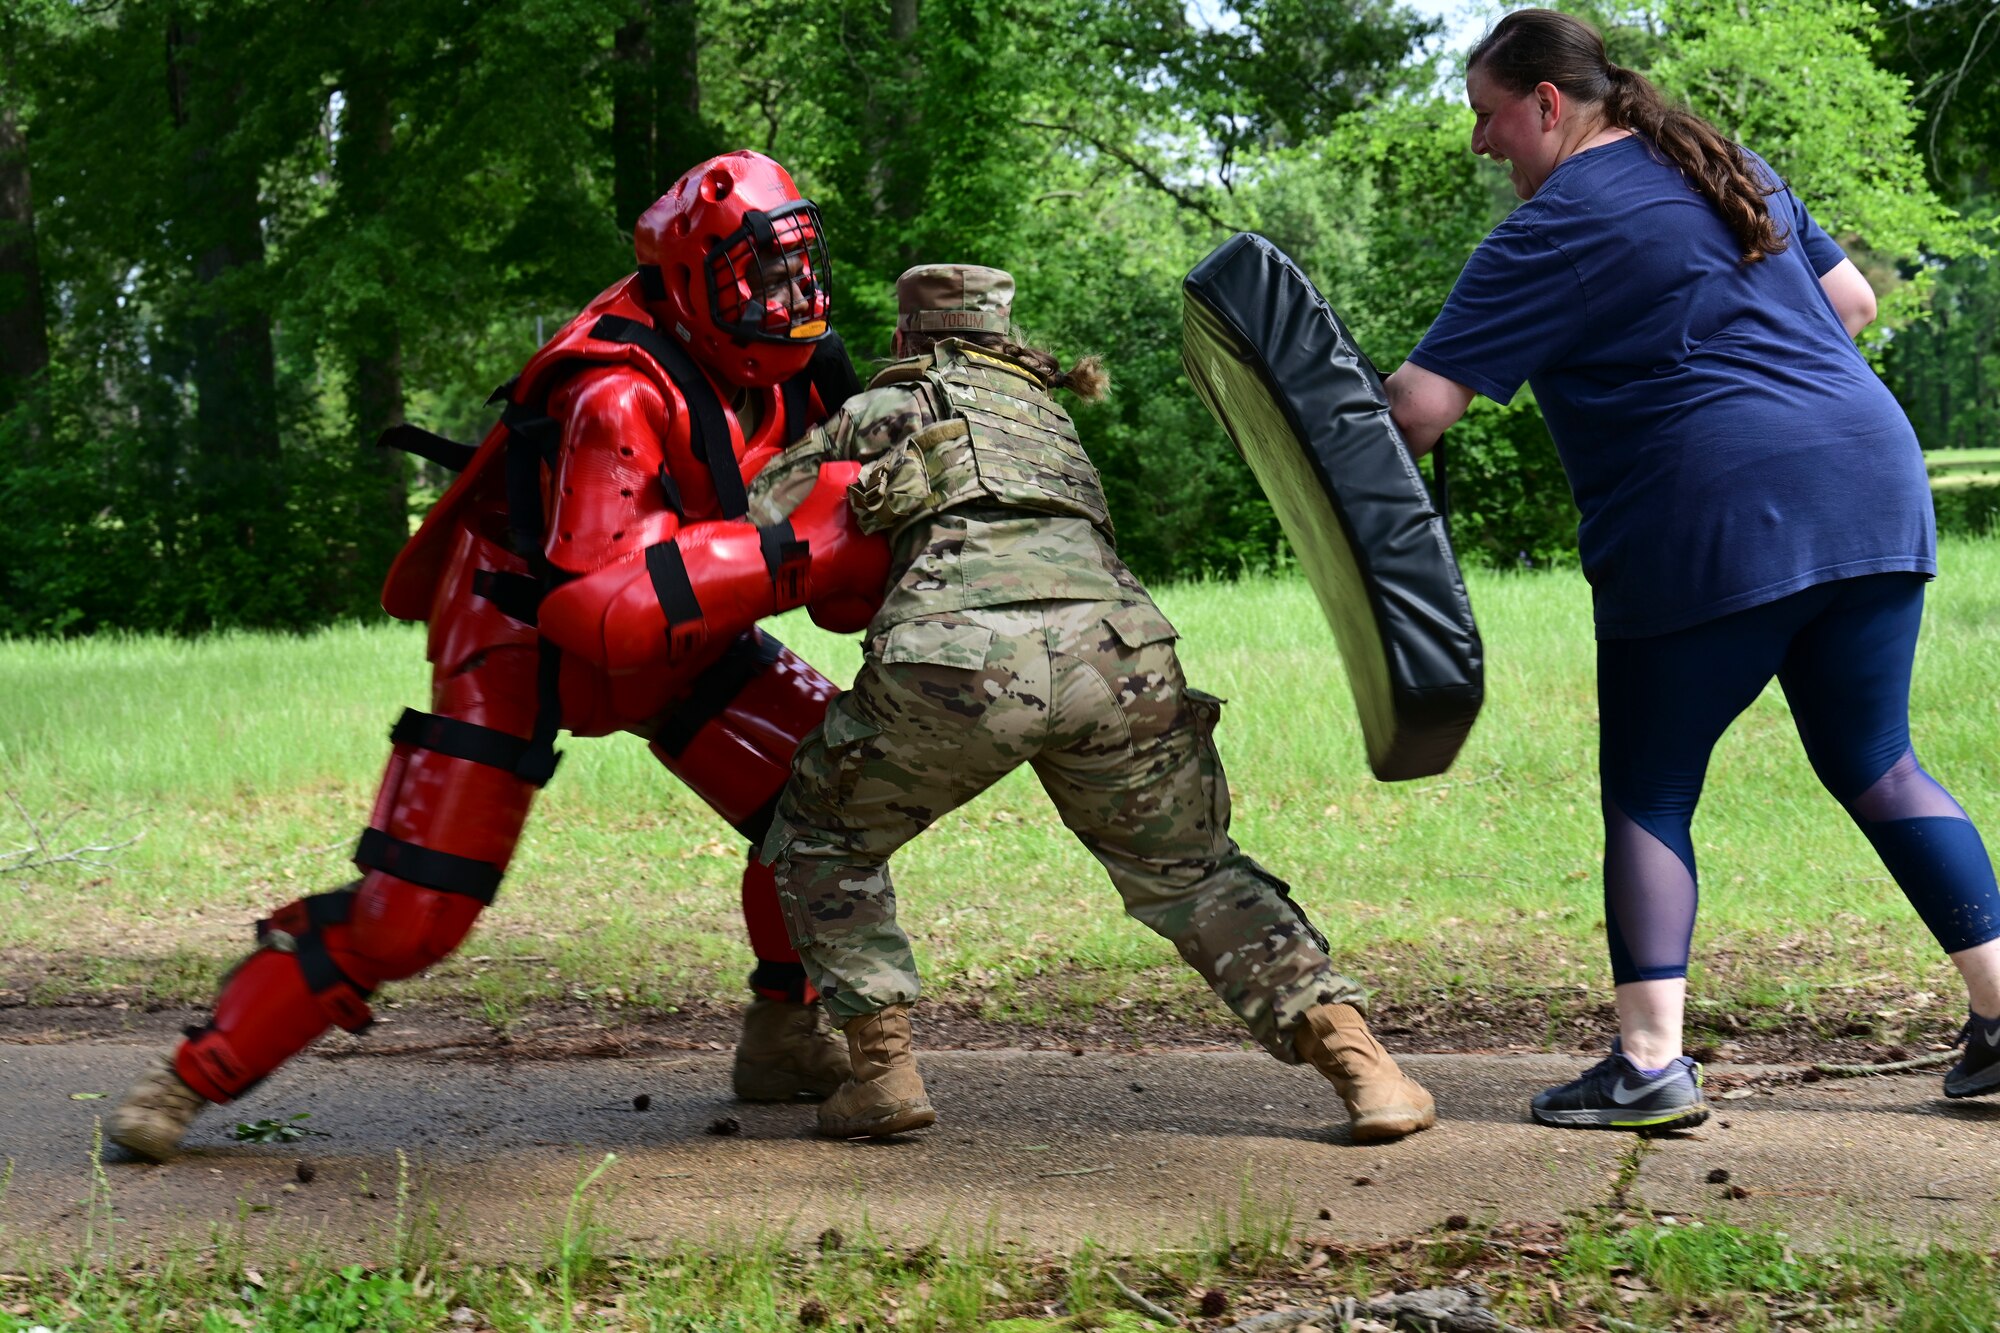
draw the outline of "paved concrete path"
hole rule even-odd
[[[1266,1210],[1288,1204],[1308,1234],[1361,1240],[1421,1233],[1455,1213],[1479,1221],[1546,1220],[1612,1203],[1621,1169],[1631,1176],[1625,1207],[1785,1226],[1804,1243],[1859,1238],[1989,1237],[2000,1228],[2000,1103],[1942,1101],[1935,1075],[1793,1084],[1721,1104],[1708,1126],[1668,1140],[1542,1129],[1522,1119],[1528,1097],[1579,1068],[1574,1057],[1414,1056],[1407,1066],[1436,1092],[1444,1119],[1436,1129],[1392,1145],[1350,1144],[1336,1099],[1314,1074],[1247,1052],[1090,1053],[966,1052],[922,1056],[940,1126],[899,1140],[851,1145],[812,1138],[810,1106],[746,1106],[729,1100],[727,1053],[679,1056],[557,1062],[398,1057],[301,1061],[232,1108],[211,1110],[190,1136],[191,1153],[166,1168],[107,1160],[104,1173],[121,1246],[205,1242],[216,1224],[243,1225],[254,1252],[312,1243],[361,1259],[381,1253],[395,1224],[398,1150],[407,1154],[416,1198],[435,1204],[463,1254],[491,1258],[542,1255],[581,1174],[615,1151],[597,1214],[623,1248],[775,1229],[806,1241],[828,1226],[947,1241],[991,1226],[998,1236],[1063,1250],[1088,1237],[1117,1246],[1184,1243],[1249,1194]],[[93,1125],[116,1094],[153,1054],[150,1045],[0,1045],[0,1158],[12,1160],[12,1181],[0,1203],[0,1260],[26,1246],[70,1254],[91,1220]],[[232,1124],[305,1111],[326,1135],[287,1146],[231,1143]]]

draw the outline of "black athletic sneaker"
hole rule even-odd
[[[1966,1053],[1955,1067],[1945,1075],[1943,1086],[1946,1097],[1965,1098],[2000,1092],[2000,1019],[1989,1020],[1970,1014],[1959,1038],[1966,1045]]]
[[[1537,1122],[1555,1127],[1657,1131],[1695,1126],[1707,1118],[1711,1109],[1702,1094],[1702,1066],[1687,1056],[1678,1057],[1659,1073],[1647,1075],[1623,1053],[1621,1043],[1614,1038],[1609,1055],[1572,1082],[1546,1090],[1533,1099],[1530,1112]]]

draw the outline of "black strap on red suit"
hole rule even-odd
[[[753,850],[761,846],[774,820],[783,788],[755,812],[743,821],[732,825],[751,845]]]
[[[788,446],[804,436],[811,426],[810,400],[811,388],[808,372],[803,370],[780,385],[781,409],[784,415],[781,438],[784,445]]]
[[[676,518],[684,522],[686,518],[685,507],[681,490],[666,463],[662,461],[657,472],[657,479],[665,502]]]
[[[316,995],[343,988],[353,992],[363,1003],[372,996],[372,990],[361,986],[345,973],[333,959],[322,937],[315,932],[296,937],[293,952],[308,988]]]
[[[352,889],[342,889],[306,897],[280,910],[272,917],[258,920],[254,927],[256,941],[262,946],[273,929],[281,930],[295,938],[329,925],[343,924],[350,918],[355,894]]]
[[[377,828],[364,829],[353,860],[361,868],[377,870],[421,887],[468,897],[490,906],[504,872],[497,865],[430,849],[395,837]]]
[[[533,575],[532,588],[523,589],[518,576],[492,572],[475,576],[474,591],[493,600],[507,614],[528,624],[537,623],[540,595],[566,577],[548,561],[544,547],[546,517],[542,505],[541,468],[555,463],[561,444],[561,424],[533,407],[513,402],[510,395],[518,383],[518,376],[497,390],[492,400],[507,400],[501,419],[508,429],[506,482],[510,528],[516,549],[528,562]],[[512,769],[517,775],[539,787],[551,777],[561,757],[553,745],[560,726],[560,650],[544,637],[540,642],[537,713],[530,745]],[[497,870],[483,900],[489,902],[499,879]]]
[[[792,524],[786,519],[759,529],[760,546],[767,569],[775,580],[784,566],[810,563],[810,541],[797,538]]]
[[[783,443],[788,446],[804,436],[814,423],[811,418],[810,395],[816,389],[823,409],[828,415],[861,391],[861,385],[843,342],[837,334],[830,332],[814,344],[813,357],[801,372],[782,383],[781,394],[785,419],[782,435]]]
[[[444,716],[406,709],[390,732],[392,743],[406,745],[481,764],[516,775],[540,787],[554,769],[554,762],[543,763],[539,747],[532,738],[521,738],[503,731]]]
[[[669,627],[702,619],[702,611],[677,542],[667,541],[654,544],[645,551],[645,562],[654,592]]]
[[[261,947],[278,948],[293,955],[309,989],[315,996],[345,990],[365,1005],[373,990],[356,983],[334,960],[321,933],[328,926],[345,924],[350,920],[356,895],[353,889],[343,889],[305,897],[270,918],[256,922],[256,940]],[[282,930],[287,942],[273,942],[272,934]],[[365,1018],[349,1030],[367,1026]]]
[[[843,341],[837,334],[830,332],[815,345],[814,354],[805,372],[813,388],[817,390],[823,408],[830,413],[862,391],[862,386]]]
[[[474,572],[473,589],[475,595],[492,602],[507,616],[530,626],[538,624],[539,605],[543,595],[542,583],[529,575],[482,569]]]
[[[544,637],[540,640],[537,678],[538,706],[529,750],[515,770],[517,775],[539,787],[553,774],[562,756],[553,746],[561,723],[561,691],[562,651],[556,644]]]
[[[404,423],[388,428],[377,437],[378,448],[392,448],[415,455],[453,472],[463,472],[477,452],[476,447],[455,441],[408,423]]]
[[[670,758],[678,758],[699,732],[718,715],[756,678],[773,667],[784,653],[784,645],[770,635],[754,629],[736,638],[717,660],[697,676],[687,697],[675,707],[653,735],[654,746]]]
[[[650,324],[615,315],[601,316],[589,333],[592,338],[638,346],[657,363],[673,383],[690,411],[693,453],[708,467],[722,518],[738,519],[747,512],[747,494],[720,397],[689,354]]]

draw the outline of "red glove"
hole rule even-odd
[[[789,517],[795,536],[810,543],[810,588],[806,602],[814,623],[833,632],[848,633],[863,630],[882,605],[891,559],[889,542],[883,534],[862,534],[846,497],[860,470],[860,465],[851,461],[822,464],[816,486]]]

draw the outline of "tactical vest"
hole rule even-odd
[[[927,356],[893,365],[875,377],[870,387],[925,381],[941,418],[866,465],[849,496],[861,528],[868,533],[892,531],[963,505],[988,505],[1086,519],[1109,535],[1111,523],[1098,473],[1083,450],[1072,420],[1053,400],[1032,371],[1008,359],[956,340],[945,340]]]

